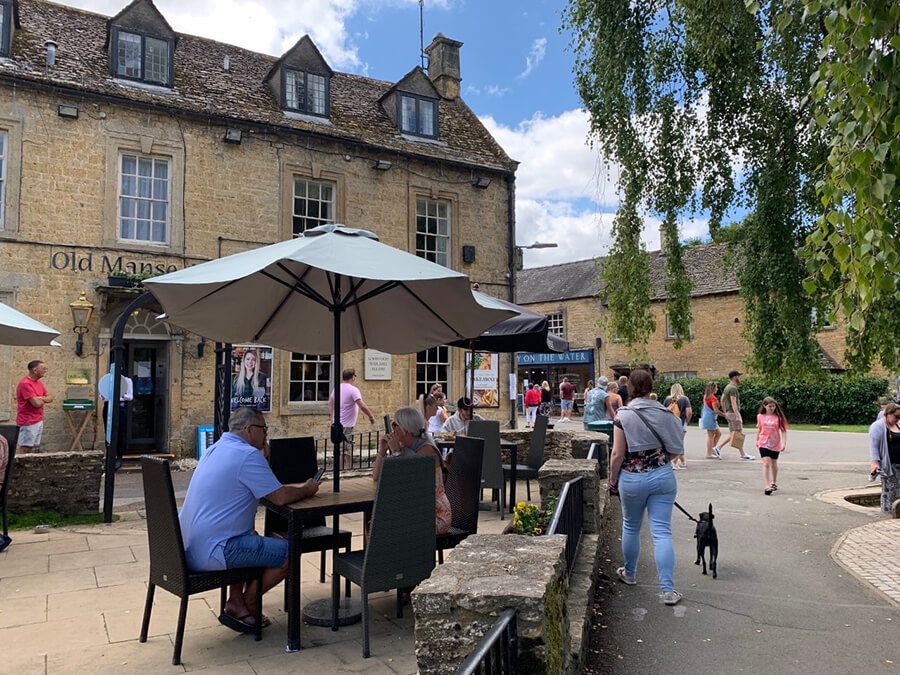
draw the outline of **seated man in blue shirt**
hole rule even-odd
[[[252,407],[240,407],[233,412],[229,421],[229,431],[205,451],[193,475],[179,516],[188,568],[197,572],[259,566],[267,568],[263,575],[263,594],[286,577],[288,565],[288,544],[286,540],[260,536],[253,530],[259,499],[263,497],[280,506],[313,496],[318,491],[319,483],[312,478],[300,487],[284,486],[276,479],[266,460],[268,455],[267,426],[263,416]],[[254,625],[256,589],[253,584],[231,586],[229,599],[219,620],[224,625],[240,632],[253,632]]]

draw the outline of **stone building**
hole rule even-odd
[[[684,264],[693,286],[691,304],[692,317],[691,338],[677,351],[673,345],[675,336],[670,329],[665,310],[665,257],[658,251],[650,252],[650,276],[652,287],[651,312],[657,326],[647,344],[648,364],[659,374],[681,377],[711,378],[724,376],[732,369],[744,370],[749,347],[742,335],[744,327],[743,302],[738,293],[738,283],[726,260],[726,245],[705,244],[685,248]],[[569,341],[570,353],[556,355],[518,354],[518,377],[558,383],[565,374],[579,387],[603,374],[609,378],[631,372],[624,343],[607,334],[601,320],[605,310],[600,295],[599,276],[604,259],[596,258],[519,271],[517,278],[517,302],[549,317],[557,332]],[[839,326],[826,325],[817,335],[823,367],[836,372],[843,370],[843,365],[830,355],[843,353],[845,331]]]
[[[60,400],[74,397],[96,399],[96,382],[107,369],[111,326],[139,290],[114,286],[116,273],[150,276],[295,236],[310,227],[331,221],[371,230],[384,242],[468,274],[486,293],[511,298],[515,162],[507,156],[460,97],[460,43],[438,34],[427,48],[429,71],[416,67],[393,83],[334,71],[308,36],[278,58],[174,31],[150,0],[134,0],[112,18],[39,0],[0,0],[0,203],[0,299],[61,331],[61,349],[0,348],[0,422],[15,417],[14,389],[28,361],[39,357],[49,364],[45,383],[58,400],[47,409],[44,450],[66,450],[70,435]],[[135,399],[128,417],[128,449],[195,453],[198,426],[213,423],[213,344],[159,321],[153,308],[131,315],[126,333],[127,366],[135,382]],[[272,436],[325,435],[331,357],[256,349],[260,380],[270,398]],[[463,351],[440,346],[414,355],[346,354],[343,364],[356,368],[365,399],[376,415],[410,403],[428,384],[442,381],[454,400],[463,390]],[[75,355],[70,306],[83,291],[94,307],[81,357]],[[501,407],[481,413],[506,420],[509,397],[498,390]],[[498,387],[507,381],[510,359],[502,359]],[[379,370],[367,380],[366,362]],[[99,446],[91,423],[88,436]]]

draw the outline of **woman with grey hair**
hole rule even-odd
[[[435,522],[437,534],[447,533],[451,525],[451,506],[444,490],[442,460],[433,438],[426,430],[426,420],[420,411],[412,407],[402,407],[395,412],[392,424],[392,433],[386,435],[380,439],[372,476],[375,481],[379,479],[382,463],[390,458],[418,455],[433,458],[435,463]]]

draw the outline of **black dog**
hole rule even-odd
[[[714,518],[712,505],[710,502],[708,512],[699,514],[699,521],[697,522],[695,536],[697,540],[697,557],[695,564],[700,565],[702,560],[703,567],[702,574],[707,575],[707,564],[704,556],[706,547],[709,547],[709,568],[714,579],[717,578],[717,569],[718,539],[716,530],[713,522]]]

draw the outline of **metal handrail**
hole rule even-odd
[[[518,644],[516,614],[516,608],[511,608],[504,611],[471,653],[463,662],[457,671],[457,675],[474,675],[478,674],[493,675],[518,675]]]
[[[571,572],[574,565],[583,530],[583,477],[579,476],[569,481],[564,485],[546,534],[567,534],[566,547],[566,553],[567,569]]]
[[[351,459],[352,469],[372,469],[381,435],[378,430],[354,433],[351,437],[352,443]],[[318,438],[315,442],[317,456],[322,458],[322,466],[329,470],[334,470],[334,456],[333,445],[329,438]]]

